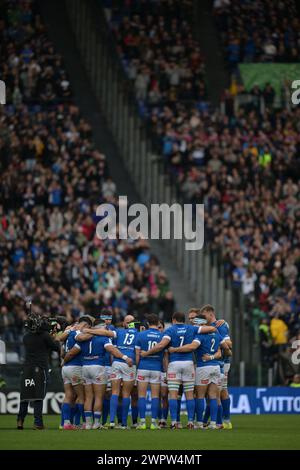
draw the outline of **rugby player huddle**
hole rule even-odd
[[[131,403],[132,427],[141,430],[147,429],[146,420],[146,399],[149,386],[151,391],[151,430],[167,428],[167,419],[170,411],[171,429],[180,429],[181,395],[186,394],[187,429],[232,429],[230,418],[230,400],[227,389],[227,383],[232,345],[230,340],[228,324],[223,320],[216,320],[214,308],[210,305],[206,305],[200,309],[194,308],[188,312],[189,323],[185,324],[185,314],[180,312],[174,313],[171,326],[165,330],[164,323],[154,314],[147,315],[147,320],[143,325],[131,315],[124,317],[123,328],[112,327],[112,314],[110,309],[103,309],[99,319],[95,320],[88,316],[83,316],[75,325],[68,327],[60,337],[64,351],[64,357],[62,363],[62,374],[65,392],[65,398],[62,406],[61,429],[69,430],[80,429],[128,429],[128,416]]]

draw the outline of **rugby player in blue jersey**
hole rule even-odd
[[[108,350],[105,356],[105,364],[106,378],[107,382],[105,394],[103,402],[102,425],[106,424],[109,413],[110,408],[111,388],[111,371],[112,357]],[[105,328],[111,331],[116,331],[116,328],[112,324],[113,313],[111,308],[102,308],[100,315],[100,319],[105,323]],[[114,344],[114,339],[113,342]]]
[[[221,383],[221,373],[218,359],[222,357],[220,347],[230,353],[229,347],[221,336],[218,331],[206,334],[200,334],[196,335],[191,344],[187,344],[180,347],[173,347],[169,348],[169,352],[182,354],[187,353],[196,352],[196,378],[195,382],[196,394],[196,405],[197,427],[203,429],[203,415],[205,407],[205,396],[208,395],[210,402],[210,406],[211,422],[209,426],[210,429],[217,429],[218,400],[218,389]],[[193,323],[201,325],[204,320],[197,317],[193,319]]]
[[[79,423],[80,421],[80,416],[84,419],[84,393],[82,377],[82,365],[80,357],[75,357],[62,367],[62,380],[63,378],[65,396],[61,411],[62,415],[62,425],[63,429],[68,430],[76,429],[75,428],[72,423],[73,420],[72,415],[72,410],[79,413]],[[78,323],[66,329],[59,338],[60,342],[64,343],[63,348],[63,354],[64,354],[74,347],[77,337],[84,328],[92,325],[92,321],[90,317],[84,316],[79,319]]]
[[[162,364],[161,377],[160,399],[159,418],[159,428],[167,428],[167,421],[169,408],[168,397],[167,369],[168,368],[169,356],[167,352],[165,352]],[[165,324],[163,320],[159,320],[158,330],[162,333],[165,331]]]
[[[163,335],[159,330],[159,318],[156,314],[151,314],[146,316],[149,325],[148,329],[138,334],[135,347],[136,351],[137,378],[138,386],[138,402],[140,421],[137,429],[142,430],[146,430],[146,399],[148,386],[150,383],[151,393],[151,410],[152,420],[150,428],[152,430],[159,429],[157,422],[160,398],[160,394],[161,372],[164,352],[160,352],[147,357],[141,357],[141,351],[147,351],[160,342],[163,336]]]
[[[183,388],[186,398],[186,402],[188,417],[188,423],[187,428],[194,429],[194,418],[195,406],[194,393],[195,371],[192,352],[187,353],[174,353],[170,354],[167,374],[169,393],[169,403],[171,418],[171,429],[178,429],[177,420],[177,407],[178,391],[181,383]],[[199,327],[185,324],[185,314],[180,312],[175,312],[172,318],[172,326],[166,330],[160,343],[152,348],[148,351],[142,351],[140,356],[146,357],[152,354],[156,354],[169,346],[178,347],[192,342],[196,334],[203,332],[206,333],[216,331],[214,327],[207,326]]]
[[[124,354],[123,358],[114,358],[111,371],[112,392],[110,406],[110,427],[112,430],[115,426],[115,419],[117,412],[119,397],[122,384],[122,424],[121,429],[127,429],[127,424],[131,393],[135,383],[136,376],[135,353],[135,348],[138,331],[135,327],[134,318],[132,315],[128,315],[124,318],[123,329],[119,328],[114,332],[115,336],[115,346]],[[129,357],[132,361],[133,365],[129,366],[127,360]]]
[[[223,428],[228,430],[232,429],[232,424],[230,420],[230,398],[228,392],[228,375],[230,367],[231,354],[225,351],[220,359],[221,375],[221,383],[219,397],[219,424],[221,424],[223,419]],[[219,333],[231,350],[232,350],[232,342],[230,337],[229,326],[227,322],[223,320],[217,320],[215,311],[212,305],[206,304],[200,310],[200,315],[207,320],[208,324],[216,327]],[[204,422],[206,422],[209,416],[209,406],[205,414]]]
[[[97,320],[95,329],[87,329],[80,339],[85,338],[82,342],[77,341],[72,349],[66,355],[64,359],[65,365],[76,357],[80,357],[82,362],[82,374],[85,391],[85,400],[84,404],[86,423],[85,429],[99,429],[101,426],[100,420],[103,406],[103,401],[107,380],[105,366],[105,356],[107,351],[116,358],[125,360],[130,367],[133,363],[131,359],[126,356],[115,347],[113,345],[111,340],[107,336],[113,335],[113,332],[104,329],[105,326],[101,320]],[[91,422],[94,414],[94,424]]]

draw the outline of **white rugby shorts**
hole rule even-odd
[[[178,390],[179,385],[182,384],[184,385],[184,390],[187,391],[191,390],[194,386],[195,378],[195,369],[193,361],[175,361],[168,364],[167,378],[169,390]]]
[[[213,383],[219,386],[221,385],[221,376],[220,367],[217,365],[212,365],[214,366],[209,366],[197,367],[196,372],[196,376],[195,385],[198,386],[206,386],[212,383]]]
[[[137,382],[147,382],[151,384],[160,384],[161,380],[161,372],[159,371],[148,370],[138,369],[137,372]]]
[[[106,385],[107,381],[106,376],[105,366],[97,365],[83,365],[82,370],[82,376],[84,385],[89,385],[93,384],[98,385]]]
[[[135,381],[136,377],[136,366],[129,367],[127,363],[120,362],[116,361],[114,361],[112,365],[111,372],[111,380],[123,380],[124,382],[129,381]]]
[[[82,366],[75,366],[69,365],[71,366],[64,365],[62,368],[62,377],[64,384],[70,384],[73,386],[80,385],[83,383],[82,376]]]

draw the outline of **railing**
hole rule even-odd
[[[121,155],[143,203],[147,205],[154,203],[166,203],[170,205],[177,202],[183,205],[184,201],[178,187],[171,180],[170,176],[165,170],[159,144],[149,125],[140,116],[132,84],[128,79],[122,67],[113,36],[108,26],[103,9],[97,0],[64,0],[81,57],[102,112],[108,123]],[[254,366],[250,382],[256,383],[257,367],[258,359],[257,351],[254,347],[245,322],[245,311],[241,292],[232,290],[231,281],[226,279],[220,254],[211,251],[209,247],[196,251],[186,251],[184,246],[185,240],[163,240],[165,250],[176,259],[176,264],[198,305],[213,303],[222,316],[231,325],[234,345],[234,369],[238,377],[244,363]]]

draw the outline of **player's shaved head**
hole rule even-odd
[[[128,324],[129,324],[135,321],[135,320],[134,316],[130,315],[126,315],[128,316],[125,316],[124,321],[123,323],[125,328],[128,328]]]
[[[129,323],[133,322],[135,319],[133,315],[127,315],[126,317],[125,315],[124,322]]]

